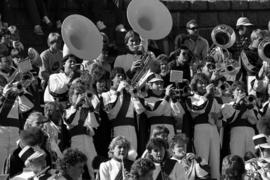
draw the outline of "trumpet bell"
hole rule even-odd
[[[270,39],[269,37],[264,39],[263,39],[258,46],[258,54],[259,56],[262,60],[267,62],[270,63]]]
[[[91,60],[97,58],[102,51],[103,44],[102,37],[99,31],[93,22],[89,20],[89,19],[85,17],[80,15],[75,14],[69,16],[64,20],[62,25],[61,32],[63,39],[70,52],[71,53],[78,57],[82,59]]]
[[[170,33],[172,26],[172,18],[170,13],[166,6],[163,4],[158,0],[132,0],[129,4],[127,10],[127,16],[129,24],[130,24],[134,31],[135,31],[143,37],[143,38],[155,40],[161,39],[165,37]]]
[[[221,25],[219,25],[214,28],[211,33],[211,37],[214,44],[222,48],[227,49],[231,47],[235,42],[236,40],[236,36],[235,32],[230,26],[223,24]]]

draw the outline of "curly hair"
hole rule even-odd
[[[69,94],[69,102],[72,103],[72,97],[74,93],[75,90],[79,91],[80,93],[84,93],[86,90],[86,84],[81,80],[79,79],[73,83],[72,84],[70,87],[68,94]]]
[[[157,126],[153,129],[152,133],[152,137],[155,138],[157,136],[162,135],[160,134],[165,134],[169,135],[169,130],[166,126],[162,125],[164,126]]]
[[[138,180],[139,178],[144,176],[151,171],[155,169],[155,166],[153,162],[149,159],[141,158],[143,159],[139,159],[134,162],[132,166],[130,171],[130,175],[133,180]]]
[[[191,81],[190,86],[193,91],[197,92],[197,84],[200,80],[201,81],[206,84],[209,84],[209,79],[205,74],[201,73],[196,73],[198,74],[194,75],[193,79]]]
[[[113,157],[113,149],[118,145],[119,145],[123,146],[127,148],[127,150],[130,150],[130,143],[125,137],[121,136],[116,136],[118,137],[113,138],[109,146],[108,156],[111,158]]]
[[[66,149],[63,154],[63,158],[58,161],[60,169],[65,172],[66,170],[67,172],[68,167],[73,166],[74,166],[79,163],[86,163],[87,159],[87,156],[83,153],[80,151],[76,149],[74,149],[68,148],[70,149]]]
[[[238,88],[244,92],[246,92],[246,87],[245,83],[239,81],[235,81],[232,85],[231,88],[231,92],[232,92],[236,89]]]
[[[243,175],[245,172],[245,165],[243,160],[240,156],[234,155],[228,155],[223,159],[222,166],[222,179],[225,180],[241,180]]]

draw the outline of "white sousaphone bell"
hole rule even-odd
[[[259,56],[262,60],[268,62],[266,63],[270,63],[270,37],[266,37],[268,38],[264,38],[260,43],[258,46],[258,54]]]
[[[102,36],[97,28],[94,23],[87,18],[83,16],[75,14],[69,16],[64,20],[62,25],[61,32],[65,45],[63,49],[63,53],[64,55],[64,51],[70,51],[67,53],[73,54],[78,57],[85,60],[91,60],[97,58],[102,51],[103,43]]]
[[[212,30],[211,35],[212,40],[215,45],[220,47],[224,49],[228,49],[229,48],[234,44],[236,40],[236,36],[235,32],[230,26],[223,24],[217,26]]]
[[[127,15],[128,21],[131,26],[135,32],[136,32],[142,36],[143,38],[155,40],[161,39],[165,37],[170,33],[172,26],[172,18],[170,13],[166,6],[158,0],[132,0],[129,4],[127,8]]]

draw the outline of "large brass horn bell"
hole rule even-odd
[[[212,40],[215,45],[220,47],[226,49],[230,48],[235,42],[236,40],[236,36],[234,30],[229,26],[224,24],[216,26],[213,30],[212,29],[211,36]]]
[[[161,39],[165,37],[170,33],[172,26],[172,18],[170,13],[166,6],[163,4],[158,0],[132,0],[129,4],[127,10],[127,15],[128,21],[130,25],[133,29],[135,31],[143,37],[143,38],[155,40]]]
[[[75,14],[67,17],[63,22],[61,30],[62,35],[64,42],[69,49],[71,53],[78,57],[82,59],[89,60],[91,60],[97,58],[102,51],[103,44],[102,37],[102,36],[97,28],[94,23],[87,18],[86,17],[79,15]]]
[[[270,37],[266,37],[268,38],[263,39],[258,46],[258,54],[259,56],[262,60],[267,62],[270,63]]]

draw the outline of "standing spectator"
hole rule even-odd
[[[182,44],[187,46],[189,50],[193,53],[195,60],[195,62],[201,60],[203,60],[206,56],[209,50],[209,45],[207,40],[201,36],[199,34],[199,26],[196,20],[194,19],[191,20],[186,23],[186,27],[188,34],[186,35],[181,35],[183,34],[178,35],[175,39],[175,49],[178,49]]]
[[[42,52],[40,56],[42,61],[42,65],[40,68],[39,72],[39,76],[41,80],[41,84],[44,89],[45,89],[48,80],[50,75],[59,72],[61,67],[62,67],[62,63],[63,55],[60,49],[61,47],[61,38],[60,34],[56,33],[50,33],[48,37],[47,43],[49,47],[48,49]]]

